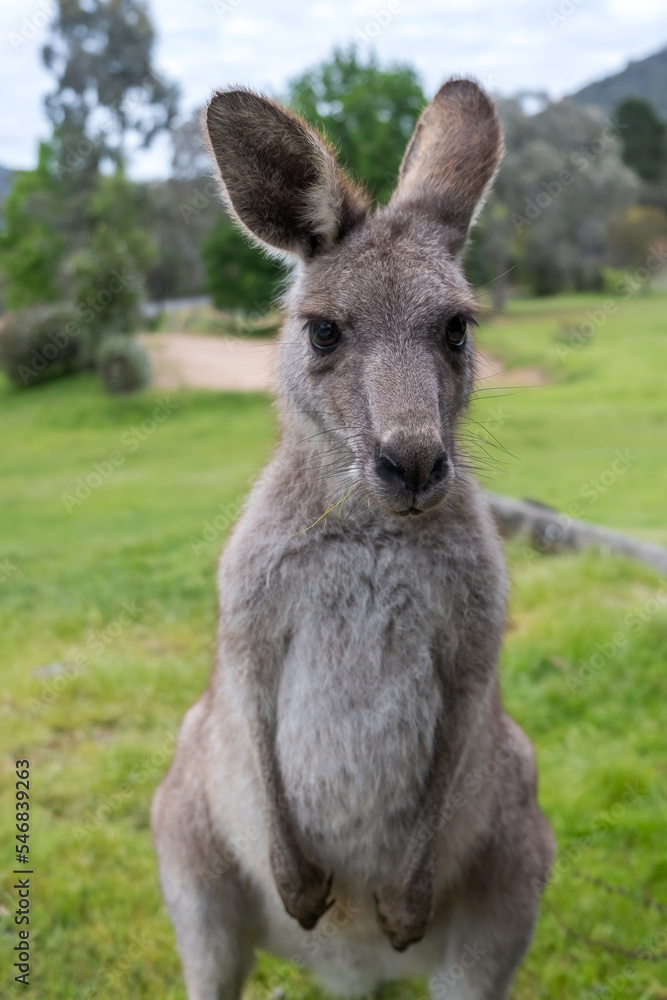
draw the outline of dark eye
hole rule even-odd
[[[309,329],[310,342],[317,350],[326,351],[333,349],[337,344],[340,337],[340,331],[336,323],[331,321],[311,320],[308,325]]]
[[[468,322],[461,316],[455,316],[448,321],[446,326],[445,333],[448,344],[453,348],[458,349],[462,347],[466,341]]]

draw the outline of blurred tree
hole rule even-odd
[[[548,104],[540,113],[526,115],[519,99],[498,101],[505,130],[506,154],[492,194],[474,233],[471,260],[475,281],[490,282],[496,306],[501,306],[507,282],[500,276],[508,272],[513,284],[518,284],[537,294],[551,294],[561,290],[601,287],[604,267],[608,258],[608,236],[611,225],[638,199],[639,179],[621,160],[621,145],[612,123],[592,107],[579,108],[566,101]]]
[[[212,171],[212,162],[203,138],[203,108],[196,108],[185,121],[171,131],[171,138],[173,154],[172,159],[172,168],[174,177],[181,179],[199,179],[210,175]]]
[[[289,90],[289,101],[292,107],[314,125],[323,129],[338,147],[342,161],[367,187],[373,196],[382,202],[387,201],[395,185],[401,159],[420,113],[426,101],[415,70],[407,66],[380,68],[372,53],[367,62],[361,61],[355,48],[335,50],[331,59],[291,82]]]
[[[623,160],[646,181],[655,181],[664,180],[667,175],[667,126],[658,115],[650,103],[640,98],[630,97],[619,104],[614,116],[622,125]]]
[[[154,32],[144,0],[69,0],[59,3],[51,27],[51,37],[43,49],[43,63],[55,74],[56,88],[45,98],[46,110],[54,126],[53,145],[57,161],[55,170],[63,188],[63,210],[58,224],[66,239],[65,253],[77,256],[77,264],[64,268],[65,275],[74,277],[74,284],[83,279],[78,252],[84,247],[111,240],[115,217],[120,221],[116,243],[123,243],[127,209],[123,183],[109,184],[101,179],[104,171],[120,169],[121,173],[133,152],[149,145],[160,131],[170,129],[177,109],[178,88],[162,79],[153,67]],[[116,193],[121,197],[117,214],[110,210],[102,222],[94,202],[98,194],[103,200]],[[82,290],[65,286],[62,293],[80,298]],[[102,224],[103,233],[95,236],[95,227]],[[128,314],[129,327],[134,319]],[[128,301],[121,295],[118,302]]]
[[[244,238],[227,218],[220,218],[214,225],[201,250],[206,276],[206,287],[218,308],[240,308],[250,310],[264,310],[269,306],[276,293],[279,280],[285,271],[276,261],[261,254]]]
[[[4,238],[0,242],[0,263],[7,286],[4,297],[8,309],[20,309],[38,303],[56,301],[60,295],[60,264],[64,240],[57,226],[62,212],[62,189],[54,174],[53,167],[54,156],[52,148],[47,143],[41,143],[38,164],[34,170],[18,173],[4,204],[5,228]]]
[[[137,289],[144,283],[139,270],[147,266],[151,255],[137,248],[150,242],[139,231],[140,215],[132,216],[143,187],[129,185],[124,175],[124,164],[136,149],[149,145],[159,131],[170,127],[176,110],[177,90],[155,73],[152,63],[154,32],[143,0],[64,0],[55,6],[50,40],[43,50],[44,63],[56,76],[56,86],[44,101],[53,126],[53,138],[42,149],[37,169],[18,176],[8,200],[12,222],[2,262],[7,285],[6,298],[10,307],[61,298],[82,301],[92,294],[92,285],[98,280],[101,295],[109,282],[108,275],[121,262],[123,246],[127,245]],[[121,309],[127,307],[127,328],[135,321],[134,297],[124,288],[116,292],[113,322],[108,308],[98,312],[100,337],[106,328],[117,328]]]
[[[663,255],[667,246],[667,215],[659,207],[644,205],[637,205],[632,207],[611,226],[609,236],[609,244],[612,264],[616,267],[633,269],[645,266],[652,249],[659,248]]]
[[[205,291],[205,278],[201,249],[203,243],[222,214],[217,181],[211,176],[212,164],[202,138],[201,109],[195,109],[188,118],[171,131],[173,176],[169,180],[152,182],[148,187],[144,222],[156,241],[157,253],[147,275],[147,285],[151,299],[162,300],[168,297],[195,295]]]
[[[142,229],[142,207],[147,187],[129,183],[123,169],[134,151],[149,145],[160,131],[170,128],[176,111],[177,89],[157,75],[152,64],[154,34],[144,0],[62,0],[55,7],[50,40],[43,50],[44,64],[55,74],[56,87],[46,98],[46,108],[53,125],[53,138],[41,151],[38,167],[17,180],[9,199],[13,227],[2,262],[7,283],[6,298],[12,307],[61,298],[75,301],[84,342],[83,363],[92,362],[102,341],[112,334],[129,332],[137,325],[146,272],[154,255],[153,242]]]
[[[123,166],[134,150],[147,147],[159,132],[170,128],[177,110],[178,91],[175,85],[166,82],[155,70],[152,63],[154,32],[144,0],[68,0],[59,4],[51,28],[52,37],[43,49],[43,62],[56,76],[56,88],[45,100],[47,112],[54,126],[54,138],[58,146],[60,173],[63,180],[86,188],[104,163]]]
[[[204,290],[204,269],[200,251],[203,242],[210,232],[215,221],[222,214],[215,198],[200,201],[199,197],[209,179],[204,178],[201,182],[192,182],[173,178],[163,181],[155,181],[146,186],[144,203],[142,207],[142,223],[155,242],[156,252],[146,276],[146,283],[149,298],[158,302],[168,298],[201,294]]]
[[[91,235],[88,244],[69,258],[68,266],[72,273],[76,290],[75,299],[86,335],[88,354],[91,360],[95,358],[100,344],[108,335],[133,332],[140,319],[140,305],[144,295],[145,276],[155,252],[153,241],[140,225],[141,204],[145,196],[145,189],[127,180],[119,167],[113,175],[101,177],[90,205]]]

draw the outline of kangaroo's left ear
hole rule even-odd
[[[391,200],[391,204],[412,205],[438,218],[447,227],[447,241],[453,253],[460,254],[465,246],[470,226],[481,208],[499,166],[503,150],[502,132],[494,104],[488,95],[474,82],[467,80],[451,80],[444,84],[420,117],[401,164],[398,184]]]
[[[264,97],[247,90],[216,92],[208,106],[206,116],[209,145],[219,168],[223,194],[229,210],[249,236],[271,249],[310,258],[332,246],[365,217],[368,210],[368,199],[339,169],[332,151],[323,139],[299,116]]]

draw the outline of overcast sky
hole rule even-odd
[[[667,45],[667,3],[663,0],[415,0],[290,0],[284,5],[271,0],[148,0],[157,33],[156,66],[181,86],[184,113],[205,101],[213,88],[239,82],[279,96],[290,78],[327,56],[334,45],[356,40],[362,47],[373,46],[381,62],[408,62],[416,68],[429,95],[451,74],[472,74],[489,88],[509,95],[520,90],[545,90],[553,97],[563,96],[598,78],[622,70],[629,60],[642,58]],[[49,133],[41,102],[52,81],[39,61],[53,0],[0,0],[0,164],[16,169],[34,166],[38,141]],[[137,176],[166,175],[170,159],[165,142],[149,151],[132,172]]]

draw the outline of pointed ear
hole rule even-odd
[[[442,86],[433,100],[422,113],[401,164],[398,184],[390,203],[396,205],[414,205],[438,217],[449,230],[448,240],[453,252],[457,254],[463,250],[471,223],[480,210],[499,166],[503,150],[502,132],[494,104],[488,96],[477,84],[467,80],[451,80]]]
[[[332,246],[364,218],[368,210],[368,200],[338,169],[333,153],[323,139],[298,116],[263,97],[244,89],[216,93],[208,105],[206,119],[209,147],[219,167],[223,195],[228,209],[249,235],[266,247],[308,258]]]

